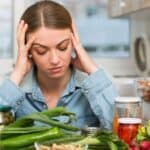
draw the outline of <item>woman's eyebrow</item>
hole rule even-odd
[[[65,39],[56,45],[59,46],[65,42],[70,40],[70,38],[66,38],[68,39]]]
[[[41,47],[45,49],[48,49],[48,46],[43,45],[39,43],[34,43],[33,42],[32,47],[34,46],[38,46]]]
[[[49,47],[41,44],[39,43],[34,43],[33,42],[32,47],[34,46],[38,46],[46,49],[49,49]],[[68,38],[61,41],[61,42],[56,45],[57,46],[59,46],[65,42],[70,40],[70,38]]]

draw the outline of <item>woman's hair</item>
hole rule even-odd
[[[44,27],[58,29],[64,29],[69,28],[71,29],[72,20],[70,15],[68,11],[61,5],[53,1],[49,0],[42,0],[32,5],[28,8],[25,11],[21,18],[21,20],[23,20],[28,24],[28,28],[27,33],[35,32],[37,30],[41,27],[43,26]]]

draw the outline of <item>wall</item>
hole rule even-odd
[[[133,47],[135,40],[136,37],[143,37],[147,40],[145,40],[147,52],[147,70],[143,71],[145,72],[140,72],[137,66],[135,64],[136,71],[139,75],[148,76],[150,76],[150,28],[149,30],[150,22],[150,9],[144,9],[146,10],[142,10],[132,14],[131,17],[131,46],[133,59],[134,61],[134,47]]]
[[[143,10],[135,13],[131,15],[131,34],[132,54],[133,52],[133,44],[135,40],[135,38],[139,36],[143,36],[148,38],[148,44],[150,44],[150,39],[149,41],[150,37],[150,9],[145,9],[147,10]],[[143,105],[144,119],[150,119],[150,110],[149,112],[150,106],[150,102],[144,102]],[[139,75],[150,76],[149,71],[149,70],[143,73],[141,73],[137,68],[136,71],[137,71]],[[148,53],[147,56],[148,65],[150,65],[150,61],[149,63],[150,57],[150,47],[148,47],[147,50]],[[133,54],[132,55],[133,57]]]

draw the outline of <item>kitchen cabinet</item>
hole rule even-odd
[[[142,7],[145,8],[150,8],[150,1],[148,0],[142,0]]]
[[[150,1],[148,0],[109,0],[108,10],[110,18],[111,17],[118,17],[125,16],[129,14],[143,9],[150,8]]]

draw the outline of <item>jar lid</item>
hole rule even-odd
[[[0,105],[0,112],[4,112],[9,111],[13,108],[12,107],[7,105]]]
[[[141,102],[141,101],[140,97],[117,97],[115,100],[115,102],[127,103],[130,102]]]
[[[90,135],[91,133],[91,135],[96,133],[101,130],[100,129],[99,127],[91,127],[87,126],[83,128],[82,129],[82,134],[85,134]]]
[[[140,118],[119,118],[118,122],[122,124],[141,124],[142,123],[142,119]]]

